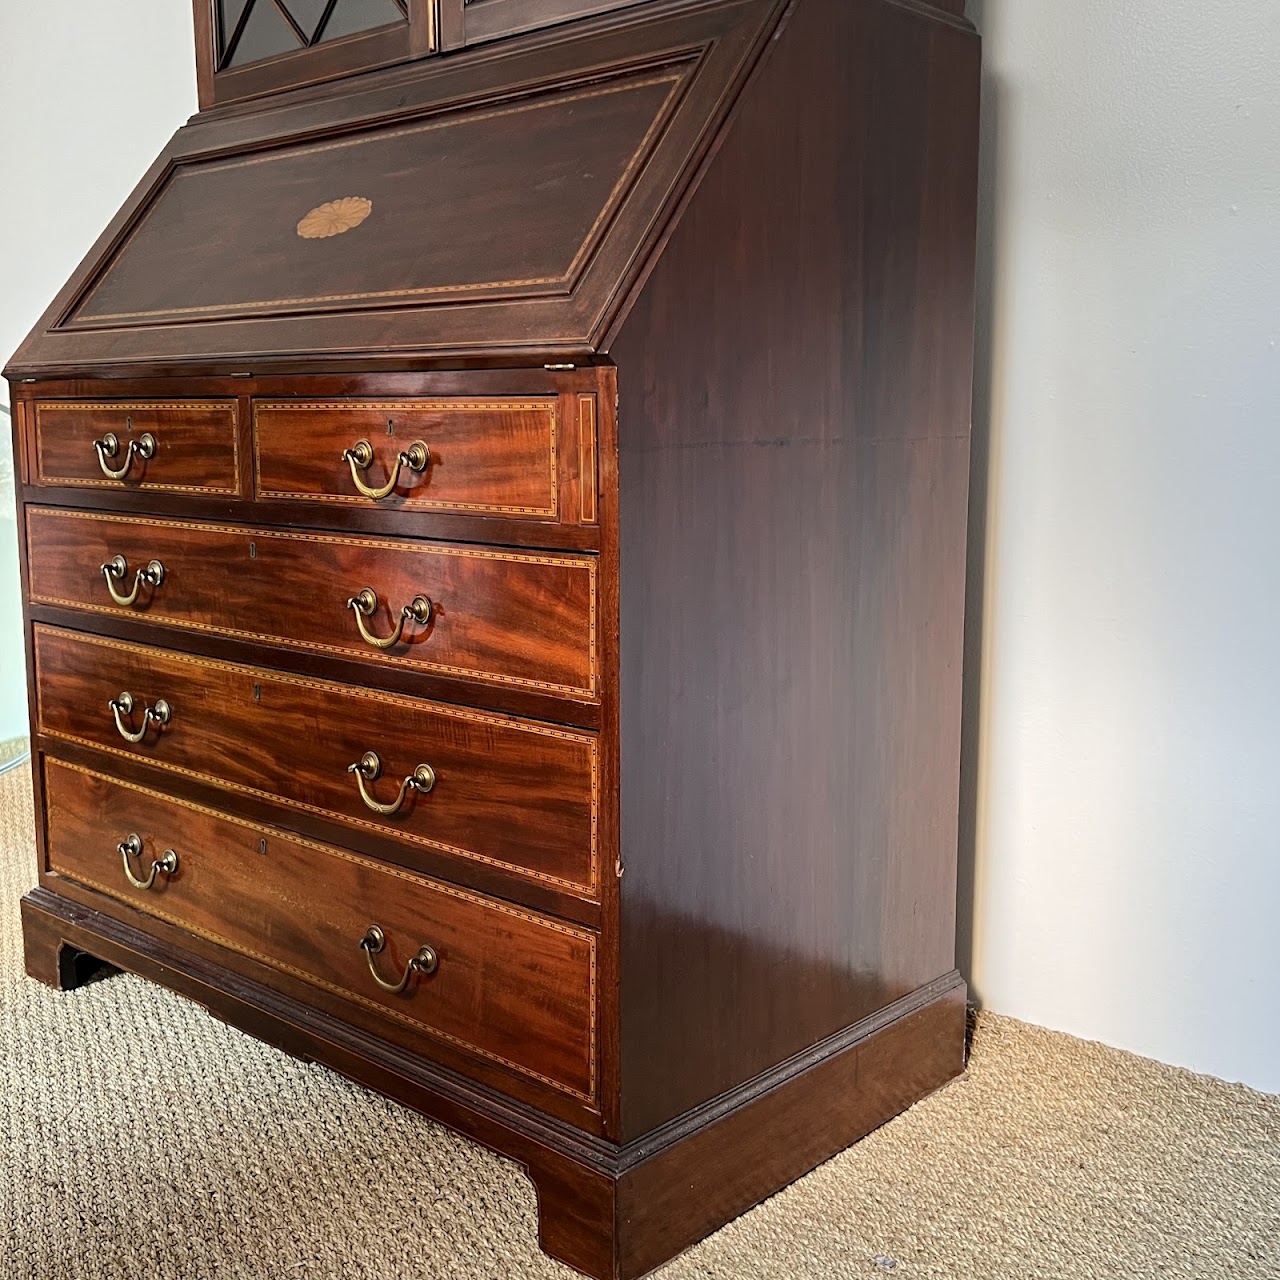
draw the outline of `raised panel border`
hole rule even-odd
[[[264,488],[260,481],[260,469],[258,420],[260,412],[282,410],[366,411],[373,408],[394,412],[429,411],[504,412],[544,412],[548,414],[551,506],[544,508],[453,502],[411,497],[399,499],[396,508],[466,512],[472,514],[533,516],[556,519],[559,512],[559,486],[558,401],[550,397],[540,401],[504,401],[475,399],[393,401],[372,399],[334,400],[254,400],[253,411],[254,494],[262,499],[348,504],[367,508],[370,500],[354,495],[322,494]]]
[[[421,711],[425,707],[435,714],[465,721],[534,733],[584,745],[590,753],[591,797],[591,828],[588,883],[583,884],[406,831],[396,832],[396,838],[456,857],[484,864],[525,879],[559,888],[579,896],[585,894],[594,901],[599,892],[600,746],[598,736],[491,712],[486,712],[349,685],[313,680],[266,668],[218,661],[162,649],[164,659],[210,670],[248,673],[265,683],[282,683],[331,695],[363,698],[391,706]],[[43,722],[43,708],[36,706],[36,726],[49,739],[74,743],[93,751],[137,762],[227,791],[250,795],[382,836],[388,835],[387,829],[369,821],[230,781],[213,774],[205,774],[118,747],[49,729]],[[146,656],[156,652],[156,647],[76,633],[73,641]],[[38,672],[41,636],[61,633],[60,629],[37,623],[33,629],[34,670]]]
[[[597,699],[599,686],[598,629],[598,565],[592,556],[559,556],[459,546],[418,540],[407,544],[373,536],[355,538],[300,530],[156,519],[38,506],[27,506],[25,536],[29,545],[31,516],[45,516],[161,528],[179,526],[189,530],[240,535],[252,532],[257,537],[342,545],[400,552],[416,550],[462,557],[547,565],[586,571],[589,579],[588,657],[589,686],[564,685],[383,654],[379,654],[380,663],[420,672],[431,672],[478,682],[533,689],[564,696]],[[147,617],[127,608],[41,595],[31,592],[30,603],[130,619],[181,631],[194,631],[351,659],[366,656],[348,648],[217,626],[212,624]]]
[[[106,401],[38,400],[34,403],[36,453],[36,483],[48,486],[71,486],[117,490],[120,484],[105,477],[87,479],[54,475],[46,472],[44,458],[44,436],[40,422],[42,410],[74,411],[78,410],[93,411],[184,410],[191,409],[229,412],[232,443],[232,472],[239,479],[239,434],[238,401],[234,399],[214,400],[148,401]],[[140,491],[240,496],[239,487],[176,485],[149,481]]]
[[[594,1106],[598,1098],[597,1077],[597,936],[588,930],[523,910],[510,904],[289,832],[157,791],[95,770],[54,758],[48,761],[60,768],[91,777],[277,840],[283,840],[411,883],[558,932],[586,943],[589,950],[589,1077],[592,1089],[585,1092],[509,1060],[355,992],[209,930],[202,929],[153,905],[127,896],[118,889],[62,867],[49,856],[48,868],[60,877],[81,884],[148,915],[152,915],[186,931],[358,1003],[435,1038],[439,1038]]]

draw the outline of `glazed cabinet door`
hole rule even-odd
[[[404,61],[439,50],[438,29],[439,5],[451,0],[194,0],[200,101],[202,108],[309,84]]]

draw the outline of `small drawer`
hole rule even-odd
[[[155,491],[236,495],[239,491],[237,443],[237,401],[151,401],[129,402],[41,401],[35,403],[36,477],[38,484]]]
[[[596,1098],[596,938],[592,932],[269,827],[244,822],[93,771],[45,758],[48,866],[55,872],[195,934],[362,1005],[425,1037],[481,1057],[589,1104]]]
[[[530,554],[451,544],[328,535],[27,508],[31,601],[138,618],[175,627],[590,701],[598,697],[596,649],[596,562],[592,556]]]
[[[354,844],[366,833],[393,838],[398,845],[428,849],[481,863],[587,899],[597,896],[598,741],[596,735],[417,699],[295,677],[37,625],[34,634],[38,724],[45,734],[143,760],[166,770],[335,820],[350,828]],[[360,768],[372,752],[379,764]]]
[[[257,401],[254,405],[255,484],[258,498],[304,500],[379,508],[445,511],[518,519],[557,520],[560,505],[558,400],[546,398],[526,400],[298,401]]]

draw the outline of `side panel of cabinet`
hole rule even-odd
[[[888,1006],[953,970],[975,228],[979,45],[974,33],[926,9],[878,0],[799,0],[611,350],[619,369],[621,829],[622,1134],[634,1139]]]

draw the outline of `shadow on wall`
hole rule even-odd
[[[1000,88],[984,62],[981,111],[974,373],[966,609],[957,899],[957,966],[970,984],[970,1001],[982,1005],[982,993],[973,986],[976,872],[981,840],[979,790],[986,583],[986,561],[994,377],[993,325],[1000,98]],[[995,8],[995,0],[968,0],[967,15],[982,35],[986,29],[986,10]]]

